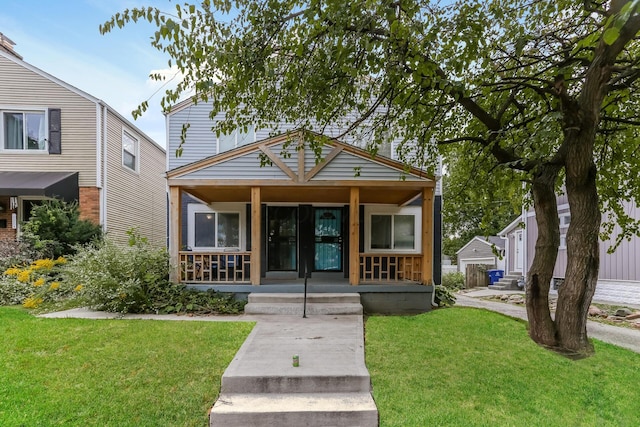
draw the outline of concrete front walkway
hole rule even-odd
[[[358,303],[360,314],[332,314],[326,312],[336,308],[331,304],[318,304],[312,303],[307,318],[289,314],[247,314],[236,316],[122,315],[79,309],[42,315],[49,318],[122,319],[140,319],[194,321],[255,321],[256,325],[224,373],[220,395],[211,411],[210,426],[280,426],[303,426],[307,427],[334,426],[378,427],[378,412],[371,393],[371,381],[365,362],[362,306]],[[293,355],[298,355],[299,366],[293,366]],[[293,311],[285,308],[284,313]]]
[[[480,308],[504,314],[516,318],[528,320],[525,306],[481,299],[485,297],[507,293],[524,294],[520,291],[493,291],[485,288],[482,288],[462,294],[456,294],[457,301],[456,306],[462,306]],[[595,339],[622,347],[638,353],[640,353],[640,330],[614,326],[593,321],[588,321],[587,326],[588,336]]]

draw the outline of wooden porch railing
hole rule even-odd
[[[250,274],[251,252],[211,252],[179,251],[179,275],[181,282],[196,283],[250,283]],[[371,253],[360,253],[360,279],[363,283],[370,282],[421,282],[422,255],[410,255]]]
[[[421,282],[422,276],[421,270],[422,264],[422,255],[410,255],[367,253],[360,253],[360,277],[363,282],[407,281],[416,282]]]
[[[205,252],[179,251],[179,273],[181,282],[202,283],[246,283],[250,282],[250,270],[251,252]]]

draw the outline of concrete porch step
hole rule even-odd
[[[374,427],[378,426],[378,416],[374,400],[368,391],[360,393],[301,393],[279,394],[221,394],[212,409],[210,415],[210,427],[222,426],[227,427],[266,426],[292,427],[351,426]]]
[[[304,299],[304,293],[259,293],[255,292],[248,295],[248,303],[303,303]],[[360,295],[357,293],[307,293],[307,303],[360,303]]]
[[[299,315],[303,315],[304,305],[304,294],[300,293],[251,293],[248,297],[248,303],[245,307],[245,314]],[[363,308],[360,302],[360,295],[356,293],[308,293],[307,299],[306,313],[310,315],[363,315]]]
[[[520,289],[517,284],[521,276],[515,275],[508,275],[501,278],[496,282],[492,285],[487,286],[489,289],[498,290],[518,290]]]
[[[303,302],[298,303],[248,303],[244,309],[245,314],[261,314],[284,315],[291,315],[302,316],[304,311]],[[363,315],[363,306],[359,303],[311,303],[307,302],[306,313],[309,315]]]

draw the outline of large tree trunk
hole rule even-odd
[[[534,256],[527,279],[526,294],[526,303],[529,326],[529,334],[533,341],[546,347],[554,348],[558,345],[555,325],[551,317],[549,306],[549,289],[557,256],[560,238],[555,185],[560,168],[552,165],[545,165],[533,175],[532,192],[538,230]]]
[[[588,339],[586,328],[589,306],[594,295],[598,277],[599,265],[599,235],[601,219],[596,184],[596,167],[592,159],[593,138],[589,141],[589,135],[577,135],[574,141],[569,141],[570,159],[566,166],[566,187],[571,216],[571,222],[566,236],[567,252],[567,266],[564,283],[559,289],[556,313],[556,324],[559,346],[566,351],[572,353],[577,357],[584,357],[593,353],[593,346]]]

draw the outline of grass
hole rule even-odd
[[[18,308],[0,307],[0,426],[206,426],[208,419],[207,413],[219,393],[221,375],[254,325],[244,322],[186,322],[119,320],[52,319],[36,318]]]
[[[380,414],[381,426],[423,426],[427,425],[450,426],[637,426],[640,419],[638,392],[640,381],[640,355],[605,343],[595,341],[596,356],[576,361],[570,360],[537,346],[527,336],[525,323],[491,312],[466,308],[451,308],[411,317],[370,317],[366,323],[366,360],[372,379],[374,395]]]

